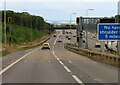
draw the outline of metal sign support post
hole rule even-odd
[[[79,45],[82,49],[82,44],[83,38],[82,40],[83,34],[82,36],[83,31],[82,26],[83,28],[82,23],[82,17],[80,17],[80,21],[79,28]]]
[[[119,20],[120,13],[119,15],[120,11],[120,0],[118,3],[118,21],[117,19],[118,23],[120,23]],[[118,40],[117,43],[117,50],[119,54],[120,52],[120,40]]]
[[[11,30],[11,24],[9,24],[9,46],[11,46],[12,41]]]
[[[11,46],[12,40],[11,31],[11,27],[12,19],[13,18],[9,17],[8,18],[9,30],[9,46]]]

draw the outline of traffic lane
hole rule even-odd
[[[30,55],[23,59],[11,68],[4,73],[3,73],[2,77],[3,83],[76,83],[76,82],[72,77],[55,58],[50,50],[42,50],[40,49],[36,51],[30,54]]]
[[[95,47],[95,44],[98,43],[99,43],[99,42],[89,38],[88,41],[88,47],[92,49],[96,48]],[[101,48],[100,47],[100,49],[101,49]]]
[[[33,49],[29,49],[15,52],[7,55],[2,58],[2,69],[3,69],[9,65],[14,62],[18,59],[22,57],[20,56],[23,56],[29,52],[36,49],[37,48],[31,48]],[[46,42],[50,43],[51,48],[53,45],[54,40],[55,42],[56,37],[52,37]],[[39,48],[39,47],[38,46],[38,48]]]
[[[97,83],[95,82],[100,83],[98,82],[103,83],[117,83],[118,81],[118,68],[105,64],[100,63],[92,60],[84,56],[79,55],[69,51],[63,48],[63,46],[62,46],[63,44],[60,44],[56,43],[55,48],[55,52],[56,54],[65,65],[75,74],[82,80],[84,81],[82,82],[89,83]],[[58,47],[59,45],[60,49]],[[84,74],[81,74],[82,73]]]
[[[54,42],[56,40],[57,36],[55,37],[52,36],[46,43],[49,43],[51,48],[52,46],[53,48]],[[56,33],[55,35],[57,35]]]

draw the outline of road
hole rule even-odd
[[[24,58],[10,68],[4,72],[2,74],[2,79],[3,83],[72,83],[84,83],[84,85],[87,83],[117,83],[118,81],[118,68],[105,64],[100,63],[92,60],[84,56],[76,54],[65,49],[64,47],[64,43],[69,41],[65,39],[65,36],[67,35],[63,35],[60,33],[61,34],[57,34],[56,33],[57,37],[53,37],[49,40],[47,41],[50,45],[52,49],[50,50],[41,50],[41,47],[37,48],[36,49],[36,50],[32,52]],[[57,41],[59,38],[63,40],[63,42],[57,42]]]

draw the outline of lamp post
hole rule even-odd
[[[86,20],[86,50],[88,47],[88,35],[87,22],[87,18]],[[91,11],[95,9],[87,9],[86,12],[86,19],[88,15],[88,11]]]
[[[5,37],[4,42],[6,46],[7,41],[6,38],[7,40],[6,35],[6,0],[4,0],[4,39]]]
[[[50,36],[51,34],[52,29],[52,25],[53,23],[53,27],[56,22],[52,20],[44,20],[47,21],[49,24],[50,22],[49,34]]]
[[[21,13],[21,28],[22,26],[22,12]],[[22,9],[24,10],[20,10],[22,11],[25,12],[23,11],[27,11],[27,9]]]
[[[72,16],[73,14],[77,14],[78,13],[71,13],[70,16],[70,34],[71,32],[71,24]],[[70,38],[70,42],[71,44],[71,40]],[[71,34],[70,37],[71,39]]]

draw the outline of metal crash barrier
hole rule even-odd
[[[81,55],[86,56],[92,59],[100,62],[109,64],[115,66],[120,67],[120,57],[117,55],[108,54],[99,52],[95,52],[90,50],[81,48],[77,48],[77,46],[69,43],[67,43],[63,46],[67,49],[68,49],[68,50]]]

